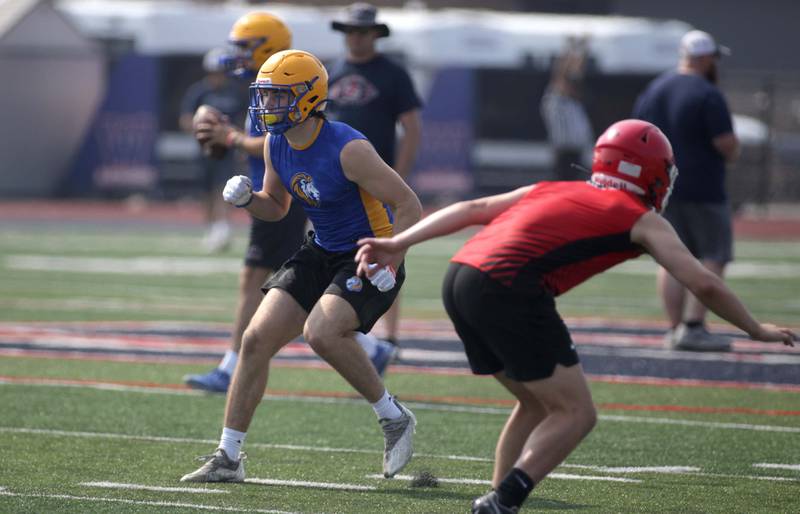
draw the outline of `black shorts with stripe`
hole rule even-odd
[[[445,307],[464,346],[473,373],[483,375],[503,372],[511,379],[522,382],[547,378],[553,374],[557,363],[567,367],[578,364],[579,358],[566,326],[556,310],[554,297],[545,290],[523,293],[517,292],[497,282],[479,270],[465,264],[451,263],[443,282],[443,299]]]
[[[308,233],[305,241],[297,252],[273,275],[261,286],[264,293],[273,288],[283,289],[292,295],[306,312],[310,313],[316,303],[323,294],[332,294],[341,297],[349,303],[356,312],[360,325],[356,330],[365,333],[369,332],[377,321],[391,306],[397,296],[405,278],[404,264],[397,270],[395,287],[386,292],[381,292],[365,278],[356,276],[357,263],[353,260],[357,249],[346,252],[329,252],[314,243],[314,231]]]

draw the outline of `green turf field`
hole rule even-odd
[[[407,397],[419,420],[415,456],[404,475],[429,470],[442,480],[438,489],[410,488],[407,481],[371,478],[380,471],[382,439],[372,411],[362,401],[330,397],[330,393],[350,391],[332,371],[276,368],[270,388],[283,394],[266,398],[260,407],[246,443],[248,478],[283,481],[276,485],[242,484],[192,486],[187,490],[137,490],[130,487],[184,488],[177,478],[199,465],[192,458],[214,450],[224,398],[164,389],[118,389],[11,384],[0,387],[4,416],[0,429],[0,451],[4,461],[0,485],[15,496],[0,495],[0,512],[188,512],[225,507],[236,511],[378,513],[465,513],[470,499],[484,492],[488,485],[464,482],[490,478],[493,446],[507,411],[498,401],[507,397],[489,380],[466,376],[439,376],[393,373],[388,380],[389,388]],[[800,472],[796,469],[767,469],[753,464],[800,464],[800,417],[790,416],[654,413],[628,413],[601,407],[598,427],[556,472],[557,476],[542,483],[526,506],[526,511],[573,510],[584,512],[796,512]],[[797,393],[611,385],[594,383],[592,391],[598,404],[629,402],[668,405],[797,409]],[[173,385],[184,372],[205,370],[197,365],[130,364],[13,358],[0,360],[0,375],[147,382]],[[473,399],[470,403],[414,402],[413,398],[452,394]],[[289,485],[293,481],[373,488],[357,491],[324,489],[322,485]]]
[[[242,231],[231,249],[222,256],[203,255],[198,229],[170,230],[153,228],[122,231],[118,228],[71,225],[60,227],[34,225],[27,231],[0,224],[0,320],[125,320],[178,319],[228,322],[232,320],[240,261],[244,251],[245,235]],[[800,245],[796,242],[738,241],[736,245],[737,261],[728,282],[756,314],[774,322],[797,324],[800,316]],[[564,316],[593,316],[662,319],[660,304],[655,292],[654,266],[648,256],[623,265],[576,288],[559,299],[559,307]],[[404,287],[404,312],[411,317],[434,319],[444,317],[440,299],[441,280],[449,258],[467,236],[463,233],[422,244],[410,251],[407,264],[408,279]]]
[[[219,436],[224,398],[190,393],[177,387],[185,373],[206,371],[209,365],[69,360],[0,356],[0,512],[160,512],[467,513],[470,500],[488,490],[494,442],[507,415],[507,396],[492,380],[468,376],[391,372],[386,384],[417,413],[416,455],[403,475],[428,470],[441,479],[439,488],[411,488],[405,479],[379,480],[382,440],[373,412],[332,371],[277,367],[271,375],[270,395],[261,405],[246,442],[248,477],[275,482],[186,487],[177,478],[199,466],[194,457],[212,452]],[[601,415],[597,428],[550,478],[539,485],[523,511],[731,513],[792,513],[800,511],[800,395],[796,392],[755,389],[664,387],[593,382],[591,387]],[[244,232],[229,253],[212,257],[202,254],[198,229],[119,228],[30,224],[23,227],[0,224],[0,321],[168,320],[231,321]],[[729,282],[758,316],[796,326],[800,323],[800,246],[797,242],[771,243],[737,242],[740,270]],[[559,302],[564,315],[658,320],[661,316],[649,262],[643,259],[571,291]],[[447,259],[464,237],[456,236],[419,246],[409,255],[404,310],[410,316],[433,319],[443,317],[438,291]]]

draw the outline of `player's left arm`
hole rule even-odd
[[[422,123],[419,109],[413,109],[399,114],[398,121],[402,128],[403,133],[401,138],[399,139],[394,166],[395,171],[404,179],[407,179],[411,171],[416,160],[421,138],[421,131]]]
[[[401,233],[418,221],[421,217],[422,208],[418,197],[398,174],[387,164],[383,161],[369,142],[363,139],[356,139],[346,144],[340,153],[340,160],[345,176],[376,199],[389,206],[392,210],[394,218],[394,234]],[[397,268],[402,261],[403,255],[399,255],[392,264]]]
[[[767,324],[761,324],[755,320],[744,305],[719,277],[704,266],[694,257],[680,240],[672,226],[657,213],[650,211],[642,216],[631,229],[631,240],[645,248],[650,255],[674,277],[692,292],[702,303],[719,316],[748,333],[752,339],[770,342],[782,342],[793,347],[793,341],[798,340],[797,335],[788,329]]]

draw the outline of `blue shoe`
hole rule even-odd
[[[184,381],[190,388],[211,392],[226,393],[230,384],[231,376],[218,368],[217,368],[206,374],[185,375]]]
[[[395,358],[397,354],[397,346],[383,340],[377,339],[376,341],[375,352],[371,359],[372,363],[380,376],[383,376],[388,366]]]

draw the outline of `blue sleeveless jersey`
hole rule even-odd
[[[346,252],[354,249],[358,240],[364,237],[388,237],[392,236],[393,220],[389,208],[345,177],[340,161],[340,153],[347,143],[356,139],[367,139],[362,134],[344,123],[324,121],[321,125],[317,136],[309,146],[303,149],[295,149],[290,146],[284,135],[270,135],[270,156],[273,168],[294,199],[302,205],[314,226],[316,243],[326,250],[336,252]]]

